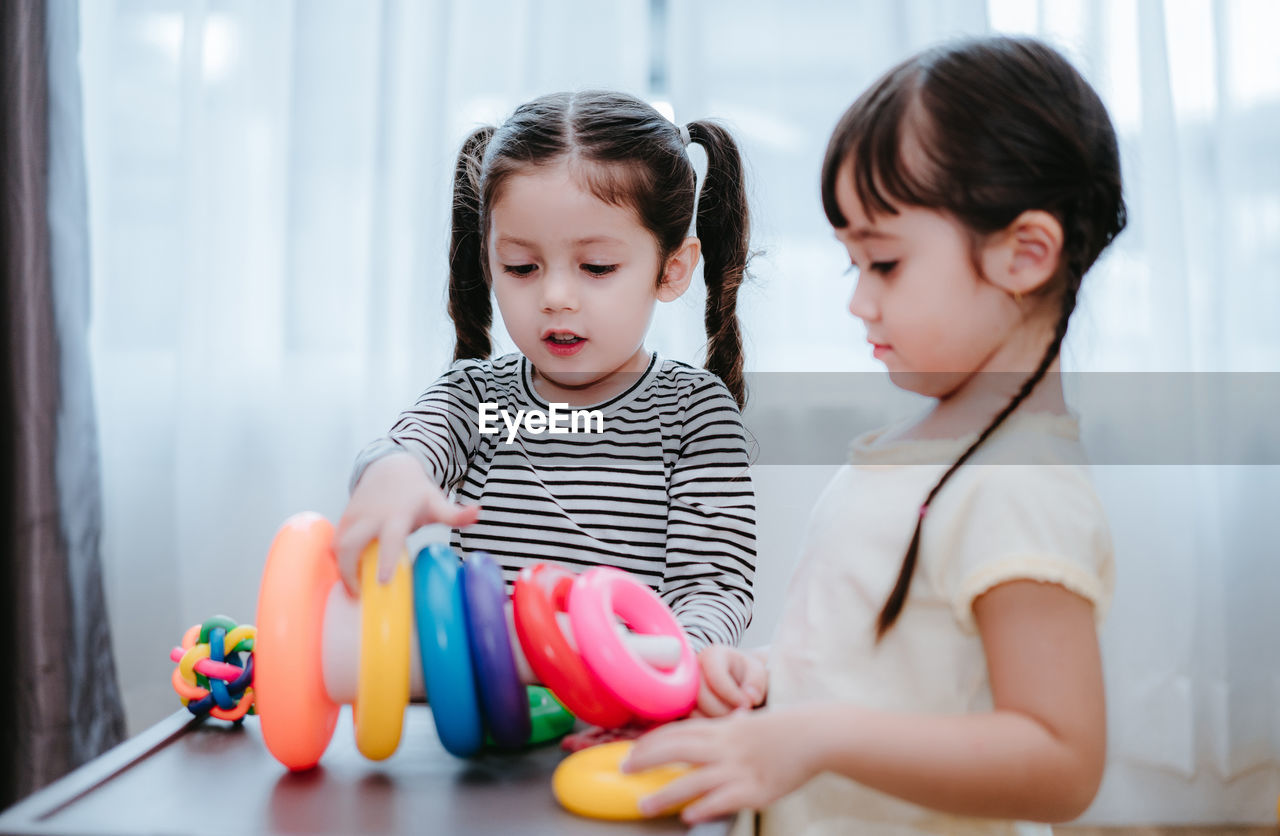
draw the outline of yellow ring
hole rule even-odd
[[[408,561],[399,559],[391,582],[382,585],[377,579],[377,541],[367,545],[361,556],[361,641],[357,693],[353,714],[357,746],[364,755],[373,760],[385,759],[396,750],[400,738],[404,713],[409,700],[410,634],[412,627],[412,593]]]
[[[665,765],[634,774],[622,774],[620,765],[634,744],[630,741],[620,741],[593,746],[571,754],[562,761],[553,773],[552,789],[557,799],[570,812],[586,817],[608,820],[630,820],[646,818],[639,810],[640,799],[656,791],[690,771],[688,765]],[[679,806],[658,815],[669,815],[679,811]]]

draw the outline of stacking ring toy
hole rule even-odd
[[[587,722],[607,728],[622,726],[631,718],[632,712],[599,683],[588,669],[581,656],[573,651],[555,619],[555,611],[566,609],[566,598],[570,598],[573,575],[546,564],[538,564],[521,570],[514,585],[514,612],[517,635],[531,667],[541,682],[547,685],[573,714]],[[551,595],[546,589],[551,584]]]
[[[575,581],[568,608],[572,630],[588,668],[618,701],[640,717],[660,721],[671,720],[688,714],[696,703],[699,680],[698,663],[688,643],[682,641],[680,659],[671,670],[661,670],[646,663],[624,645],[613,625],[615,613],[636,633],[683,637],[683,632],[671,612],[653,590],[620,570],[608,567],[597,567],[587,571]]]
[[[361,639],[357,696],[352,710],[357,746],[363,755],[373,760],[384,759],[394,753],[399,743],[404,712],[409,700],[410,656],[410,631],[412,627],[412,595],[408,565],[400,559],[390,582],[383,584],[377,580],[378,544],[375,540],[367,546],[361,556]]]
[[[331,739],[341,704],[352,703],[357,748],[369,759],[385,759],[397,749],[410,694],[428,693],[441,744],[456,757],[469,757],[483,748],[487,733],[494,746],[511,750],[564,736],[578,718],[613,729],[637,717],[661,720],[677,718],[695,704],[698,670],[692,651],[671,613],[649,588],[614,569],[598,568],[579,576],[542,563],[519,572],[509,613],[502,571],[488,555],[477,551],[464,565],[450,547],[439,543],[422,550],[411,567],[401,554],[390,583],[377,582],[378,543],[370,543],[360,556],[360,600],[344,594],[333,546],[334,528],[320,515],[306,512],[287,519],[272,543],[262,579],[256,629],[219,617],[192,628],[170,655],[178,664],[170,679],[190,712],[235,720],[256,709],[267,748],[291,771],[316,766]],[[678,661],[665,649],[672,640],[681,647]],[[539,679],[547,688],[524,686]]]
[[[528,742],[531,734],[529,695],[519,677],[511,645],[505,613],[506,591],[500,568],[486,552],[478,551],[470,556],[461,568],[460,577],[473,662],[485,722],[496,745],[508,749],[520,748]]]
[[[459,578],[460,569],[457,556],[447,545],[433,544],[420,551],[414,566],[414,598],[418,622],[419,644],[424,680],[438,734],[445,749],[459,757],[468,757],[478,751],[483,744],[484,734],[476,692],[475,679],[467,631],[465,604]]]
[[[656,791],[690,771],[691,767],[680,765],[665,765],[639,773],[623,774],[620,765],[634,744],[630,741],[620,741],[590,747],[570,755],[561,762],[553,774],[552,787],[557,800],[569,811],[587,817],[610,820],[631,820],[645,818],[638,807],[640,799]],[[662,813],[675,813],[679,807]]]
[[[277,534],[270,549],[260,591],[257,613],[254,686],[262,734],[271,753],[290,770],[302,770],[315,766],[331,740],[340,706],[328,696],[319,664],[325,601],[334,584],[341,580],[332,550],[333,525],[316,513],[300,513],[288,519]]]

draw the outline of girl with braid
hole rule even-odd
[[[367,543],[379,539],[379,577],[386,581],[410,531],[433,522],[451,526],[453,546],[464,554],[484,549],[502,566],[509,588],[520,569],[540,561],[577,571],[596,565],[618,566],[650,584],[669,605],[695,647],[736,644],[750,619],[755,555],[755,509],[740,409],[744,399],[743,356],[735,303],[748,257],[749,227],[741,158],[732,136],[718,125],[700,120],[678,128],[643,101],[611,91],[548,95],[521,106],[501,126],[476,130],[464,143],[455,168],[448,309],[456,328],[455,362],[382,437],[360,453],[336,539],[339,565],[349,591],[357,592],[356,562]],[[706,289],[706,370],[659,356],[643,346],[655,305],[683,295],[701,258]],[[490,358],[494,298],[518,353]],[[701,144],[709,161],[700,195],[687,145]]]
[[[698,705],[709,717],[666,726],[641,737],[623,768],[634,771],[677,760],[702,766],[646,800],[652,811],[691,801],[682,813],[690,822],[752,808],[769,834],[1026,834],[1082,814],[1097,792],[1105,763],[1105,702],[1096,627],[1112,595],[1113,557],[1105,515],[1088,477],[1076,420],[1065,406],[1057,359],[1085,273],[1125,225],[1117,137],[1095,91],[1059,53],[1035,40],[993,37],[924,51],[888,72],[844,113],[829,144],[820,179],[825,213],[859,274],[850,305],[895,385],[935,399],[921,418],[860,437],[818,503],[773,643],[761,652],[714,647],[700,654],[706,684]]]

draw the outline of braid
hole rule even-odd
[[[952,476],[1002,424],[1030,394],[1044,377],[1052,363],[1058,356],[1066,334],[1070,317],[1075,307],[1082,274],[1075,271],[1075,255],[1068,257],[1067,283],[1062,296],[1061,311],[1052,340],[1034,373],[1028,378],[1010,401],[965,451],[944,473],[928,494],[920,508],[911,540],[894,587],[877,619],[877,642],[883,637],[896,621],[903,608],[917,561],[924,518],[931,503]]]
[[[744,279],[749,253],[749,219],[742,161],[738,148],[731,135],[719,125],[705,121],[695,121],[686,125],[691,140],[703,146],[707,155],[707,169],[697,208],[696,229],[702,244],[704,282],[708,288],[704,320],[707,334],[706,368],[720,377],[741,407],[745,404],[746,393],[743,369],[743,347],[736,307],[738,291]]]
[[[480,183],[481,165],[486,147],[494,132],[493,127],[482,127],[471,134],[465,141],[457,159],[454,182],[449,265],[450,270],[448,311],[456,330],[454,360],[487,358],[491,352],[490,329],[492,322],[492,305],[483,249],[484,232],[481,228]]]

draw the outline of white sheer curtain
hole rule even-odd
[[[771,372],[876,370],[845,307],[850,284],[818,202],[817,173],[827,136],[838,115],[877,74],[914,50],[947,36],[996,30],[1041,34],[1068,52],[1102,93],[1120,130],[1131,211],[1131,228],[1091,275],[1067,345],[1067,366],[1080,371],[1280,371],[1280,58],[1268,37],[1280,25],[1280,8],[1268,0],[912,0],[905,2],[690,0],[423,2],[95,0],[81,5],[95,297],[94,348],[104,464],[108,592],[130,723],[134,731],[174,708],[164,655],[186,625],[220,611],[251,621],[264,551],[280,521],[301,508],[339,515],[352,456],[446,364],[452,336],[444,312],[445,246],[452,158],[463,135],[538,93],[591,86],[619,87],[673,108],[677,121],[718,116],[735,128],[749,161],[757,245],[765,250],[742,304],[752,370]],[[1280,489],[1278,467],[1107,467],[1097,472],[1119,550],[1119,590],[1104,638],[1112,727],[1111,769],[1090,818],[1097,821],[1271,821],[1280,780],[1280,626],[1274,500]],[[761,561],[758,616],[748,640],[767,641],[810,503],[830,468],[760,467]],[[661,312],[650,342],[668,355],[694,360],[702,343],[696,294]],[[1102,406],[1085,431],[1105,447],[1111,415]]]

